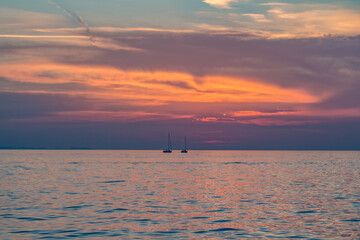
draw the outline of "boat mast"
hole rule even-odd
[[[185,137],[184,135],[185,145],[185,150],[187,150],[186,135]]]
[[[170,132],[168,132],[168,150],[171,150],[172,149],[171,144]]]

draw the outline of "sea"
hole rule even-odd
[[[0,150],[0,239],[249,239],[360,239],[360,151],[197,151],[165,153],[161,151],[134,150]]]

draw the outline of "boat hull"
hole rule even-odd
[[[171,153],[173,151],[171,150],[163,150],[163,153]]]

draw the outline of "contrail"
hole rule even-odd
[[[96,37],[92,32],[88,24],[83,20],[81,16],[72,11],[67,9],[61,5],[52,0],[48,0],[48,3],[54,5],[59,9],[65,13],[71,18],[74,18],[78,23],[80,25],[85,29],[86,36],[89,40],[92,46],[99,48],[115,50],[139,51],[143,51],[142,49],[134,48],[130,46],[122,45],[118,45],[117,43],[107,39],[97,38]]]
[[[59,4],[55,2],[51,1],[53,0],[48,0],[48,3],[51,4],[55,5],[56,7],[60,9],[64,12],[70,17],[76,19],[77,22],[85,28],[86,34],[89,38],[89,39],[93,44],[95,41],[91,33],[91,31],[87,23],[83,20],[81,16],[78,15],[72,11],[65,8]]]

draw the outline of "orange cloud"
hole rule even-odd
[[[275,126],[296,125],[301,125],[311,123],[315,123],[318,121],[312,120],[296,120],[267,118],[259,117],[261,118],[247,119],[226,118],[208,117],[203,117],[205,118],[201,118],[195,119],[198,121],[203,122],[207,122],[228,123],[233,123],[250,124],[262,126]]]
[[[247,117],[280,116],[298,116],[321,117],[343,117],[360,116],[360,108],[352,108],[348,109],[299,109],[295,111],[286,111],[270,112],[248,111],[241,111],[233,112],[229,113],[230,116],[237,117]]]
[[[259,116],[273,116],[286,115],[290,115],[295,113],[296,114],[297,112],[282,111],[276,112],[268,112],[250,111],[239,111],[235,112],[232,112],[231,115],[237,117],[242,117]]]
[[[277,120],[241,119],[241,117],[269,117],[283,115],[294,115],[300,113],[283,111],[269,113],[257,111],[233,111],[229,108],[225,112],[221,106],[225,104],[272,103],[276,104],[313,103],[321,100],[321,96],[314,96],[300,89],[289,89],[264,83],[247,78],[238,78],[216,75],[211,75],[199,77],[186,73],[165,71],[124,70],[111,67],[99,66],[57,64],[48,62],[35,62],[29,63],[8,63],[0,64],[0,71],[3,77],[14,84],[9,84],[5,91],[12,92],[41,93],[49,94],[54,93],[85,97],[92,100],[100,109],[81,111],[60,112],[54,113],[50,116],[41,117],[43,121],[128,121],[185,118],[203,122],[228,122],[264,125],[289,124]],[[126,103],[127,108],[123,110],[101,110],[101,106],[119,106]],[[212,116],[207,116],[208,108],[191,107],[191,103],[206,104],[212,107]],[[64,88],[64,83],[69,85],[77,84],[75,89]],[[138,106],[139,108],[132,110],[130,106]],[[167,104],[171,104],[172,108],[167,108]],[[222,103],[216,107],[214,103]],[[37,121],[41,119],[28,119]],[[187,107],[183,106],[187,102]],[[19,88],[20,83],[23,87]]]
[[[300,125],[312,123],[317,123],[321,121],[325,118],[331,118],[356,117],[360,117],[360,108],[352,108],[348,109],[300,109],[289,111],[266,112],[252,111],[238,111],[226,113],[223,113],[221,117],[217,117],[211,116],[206,117],[196,118],[196,121],[203,122],[233,123],[249,124],[253,124],[263,126],[273,126],[296,125]],[[299,116],[301,120],[295,119]],[[305,120],[307,119],[314,119],[316,120]]]
[[[175,102],[202,102],[206,103],[217,102],[270,102],[293,103],[307,103],[316,102],[321,98],[298,89],[288,89],[273,85],[257,82],[252,79],[227,77],[223,76],[212,76],[196,77],[186,73],[177,72],[128,70],[127,71],[110,67],[92,66],[63,65],[50,63],[24,63],[22,64],[1,64],[0,69],[3,77],[16,80],[23,82],[42,83],[47,83],[51,84],[69,82],[85,84],[93,88],[73,92],[73,94],[79,94],[97,98],[110,99],[145,100],[152,100],[165,103],[170,101]],[[45,91],[35,88],[28,91],[39,92]]]

